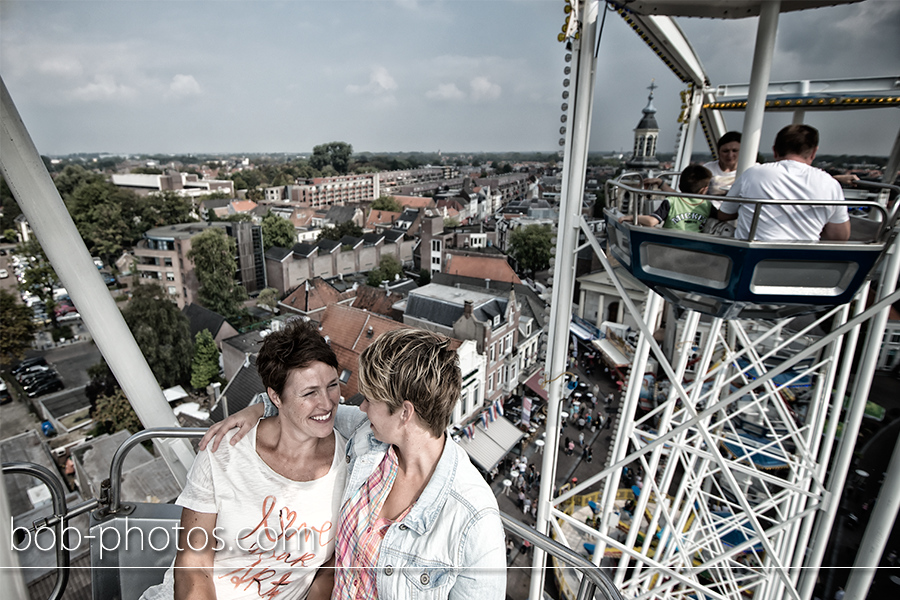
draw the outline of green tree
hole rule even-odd
[[[330,166],[339,174],[343,174],[347,173],[349,169],[350,157],[353,151],[351,145],[344,142],[339,141],[318,145],[313,148],[313,154],[309,160],[311,166],[323,172],[326,166]]]
[[[148,229],[159,224],[157,219],[144,217],[142,213],[145,203],[132,191],[119,188],[107,182],[95,181],[83,184],[76,188],[67,201],[67,207],[79,232],[92,254],[99,256],[108,264],[112,264],[122,253],[124,248],[133,246]]]
[[[192,246],[187,256],[193,261],[196,274],[200,285],[199,296],[203,306],[227,318],[237,318],[243,311],[242,302],[248,297],[244,288],[235,282],[234,277],[238,267],[234,258],[236,254],[236,242],[221,229],[212,227],[192,239]]]
[[[519,263],[520,267],[533,275],[538,271],[548,268],[550,260],[553,234],[550,226],[533,224],[525,227],[521,227],[512,231],[509,237],[509,254]]]
[[[264,251],[268,251],[271,247],[278,247],[288,249],[292,248],[296,240],[296,232],[293,223],[289,220],[281,217],[271,211],[266,214],[261,223],[263,239]]]
[[[155,285],[140,285],[133,289],[132,297],[122,314],[151,369],[160,385],[165,388],[180,384],[187,383],[190,378],[193,347],[188,318],[166,297],[162,288]]]
[[[172,191],[163,191],[147,196],[144,200],[141,207],[140,219],[148,228],[196,221],[192,215],[193,206],[190,199],[182,196]]]
[[[208,329],[204,329],[195,335],[194,354],[191,366],[191,386],[195,389],[204,389],[211,382],[217,379],[219,375],[219,351],[215,344],[214,338]]]
[[[29,292],[35,295],[45,305],[48,316],[55,322],[56,317],[54,310],[57,305],[53,296],[53,289],[58,285],[58,277],[50,262],[36,238],[32,236],[28,241],[18,245],[16,250],[18,254],[29,257],[29,261],[22,273],[22,278],[17,288],[23,292]]]
[[[32,312],[28,307],[17,302],[15,296],[0,288],[0,365],[7,366],[22,359],[26,350],[30,347],[36,327],[32,320]]]
[[[97,435],[112,433],[125,429],[131,433],[136,433],[144,429],[136,413],[122,390],[117,388],[112,394],[98,396],[94,410],[90,413],[95,425],[92,434]]]
[[[382,210],[394,212],[402,212],[402,207],[395,197],[382,195],[372,204],[372,210]]]
[[[15,220],[22,212],[14,198],[10,189],[4,178],[0,177],[0,228],[4,233],[4,237],[10,242],[14,242],[18,239],[16,235],[10,237],[8,233],[9,229],[15,232]]]
[[[378,267],[370,271],[367,280],[367,284],[373,287],[379,287],[382,281],[393,281],[396,275],[402,275],[403,271],[402,266],[398,259],[392,255],[383,255],[380,260]]]
[[[267,308],[274,312],[278,313],[278,303],[280,299],[280,292],[275,288],[266,288],[261,290],[257,298],[257,304]]]
[[[351,221],[349,221],[337,225],[323,228],[318,235],[317,240],[328,239],[336,241],[340,241],[344,236],[361,237],[363,234],[362,228]]]
[[[76,189],[86,184],[103,182],[103,176],[85,169],[79,165],[67,164],[62,171],[56,174],[54,178],[54,183],[62,198],[68,205]]]
[[[445,218],[443,224],[445,229],[452,229],[460,226],[459,220],[455,218]]]
[[[431,272],[428,268],[424,268],[420,270],[419,277],[417,283],[419,287],[429,284],[431,281]]]

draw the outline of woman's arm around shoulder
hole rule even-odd
[[[216,594],[213,573],[216,539],[214,534],[217,518],[216,513],[200,513],[184,507],[179,530],[179,541],[174,570],[175,600],[215,600]]]
[[[234,428],[239,428],[230,441],[231,445],[235,445],[262,417],[264,412],[264,405],[260,403],[249,406],[242,410],[211,426],[200,441],[198,446],[201,451],[211,444],[210,449],[214,453],[218,448],[220,443],[227,433]]]

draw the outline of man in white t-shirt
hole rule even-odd
[[[803,124],[786,126],[778,133],[773,147],[775,162],[752,166],[739,176],[726,196],[753,199],[844,200],[841,186],[833,177],[821,170],[811,166],[818,148],[818,130]],[[844,241],[850,238],[849,214],[845,205],[799,205],[762,205],[754,241],[816,241],[820,240]],[[727,201],[721,205],[717,217],[724,221],[738,218],[735,236],[747,240],[756,204]]]

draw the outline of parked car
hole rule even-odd
[[[37,374],[21,382],[23,389],[26,391],[33,389],[47,382],[55,379],[59,379],[58,373],[54,371],[49,371],[43,373]]]
[[[59,317],[73,312],[77,312],[77,309],[73,305],[66,303],[62,303],[55,308],[55,314]]]
[[[32,398],[56,391],[62,390],[64,387],[63,382],[57,378],[56,378],[45,381],[39,385],[38,385],[27,390],[27,395]]]
[[[57,322],[61,323],[71,321],[78,320],[82,319],[80,313],[76,312],[70,312],[57,318]]]
[[[21,382],[28,378],[51,370],[51,367],[45,364],[43,365],[35,365],[28,368],[19,372],[15,375],[17,380]]]
[[[12,401],[12,398],[8,390],[6,382],[0,379],[0,405],[4,405]]]
[[[5,269],[0,269],[0,279],[4,279],[9,277],[9,274],[7,270]]]
[[[48,364],[43,356],[38,356],[36,357],[27,358],[18,363],[11,371],[12,375],[16,375],[32,366],[43,365]]]
[[[102,277],[105,284],[109,286],[116,284],[117,280],[115,276],[108,272],[102,271],[100,273]]]

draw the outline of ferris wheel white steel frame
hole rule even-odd
[[[878,280],[864,283],[852,302],[818,312],[812,320],[792,318],[764,323],[712,318],[703,346],[668,357],[653,337],[650,327],[663,307],[663,298],[649,290],[642,315],[621,286],[621,269],[615,268],[580,213],[593,101],[598,16],[605,2],[574,3],[572,14],[580,27],[568,31],[574,75],[569,128],[564,137],[563,188],[558,228],[547,361],[545,369],[549,397],[546,448],[558,448],[564,375],[567,361],[569,311],[576,253],[589,245],[606,270],[640,332],[609,458],[603,469],[554,498],[556,453],[544,452],[537,528],[574,549],[586,540],[595,545],[593,560],[609,567],[624,596],[639,598],[739,598],[749,592],[756,598],[810,599],[848,472],[890,306],[900,295],[896,290],[900,261],[897,235],[885,255]],[[746,111],[758,145],[771,53],[779,2],[762,8],[757,45],[769,57],[753,69],[763,74],[752,84]],[[639,413],[640,382],[651,353],[670,384],[668,396],[644,414]],[[560,509],[572,497],[600,488],[599,524],[594,528]],[[645,476],[628,518],[617,496],[624,467],[638,467]],[[678,160],[686,165],[703,95],[698,87],[688,106]],[[805,409],[790,406],[784,399],[789,387],[803,377],[813,382]],[[690,349],[700,326],[700,313],[685,311],[678,346]],[[534,553],[530,598],[542,597],[544,554]],[[861,360],[854,373],[852,362],[866,324]],[[687,382],[684,375],[693,352],[696,378]],[[881,527],[890,520],[891,501],[882,505]],[[877,557],[857,560],[857,566],[877,566]],[[869,585],[863,576],[848,584],[864,590]],[[746,422],[756,425],[763,436],[748,435]],[[871,284],[877,301],[867,306]],[[872,538],[869,550],[885,543]],[[884,484],[896,489],[900,477]],[[577,539],[566,539],[566,532],[576,532]]]

